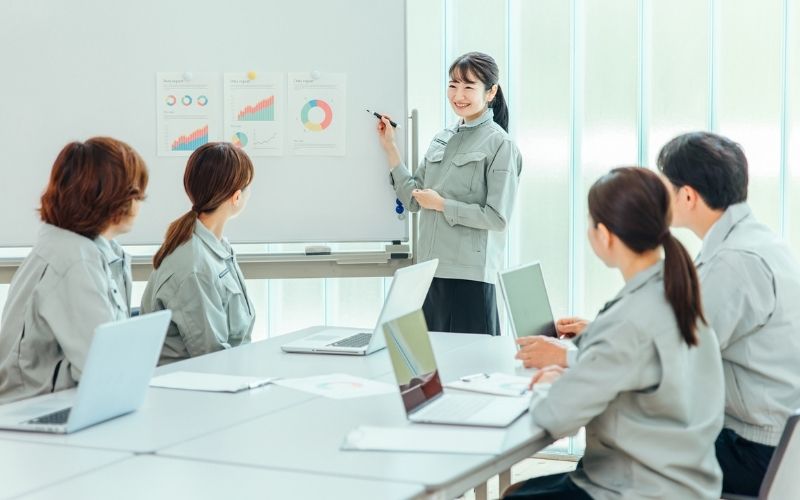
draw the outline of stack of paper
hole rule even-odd
[[[502,452],[506,431],[476,428],[457,428],[434,425],[411,425],[404,427],[385,427],[363,426],[356,428],[347,435],[342,445],[342,450],[385,451],[495,455]]]
[[[153,378],[150,383],[151,387],[199,391],[220,392],[237,392],[262,386],[273,382],[276,378],[267,378],[191,372],[178,371]]]

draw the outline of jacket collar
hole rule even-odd
[[[124,262],[124,257],[125,255],[120,245],[115,240],[109,240],[102,236],[97,236],[94,240],[94,242],[100,251],[107,264],[111,265],[120,262]]]
[[[663,275],[664,263],[663,259],[659,261],[647,268],[639,272],[630,279],[615,297],[615,298],[605,304],[598,314],[603,313],[626,296],[635,292],[641,288],[646,284],[655,278]]]
[[[721,218],[713,224],[703,241],[702,248],[700,253],[696,260],[696,265],[699,265],[709,260],[717,253],[736,225],[746,218],[752,216],[752,212],[749,206],[746,202],[742,202],[730,206],[726,209]]]
[[[492,120],[494,115],[492,107],[488,107],[479,117],[474,120],[470,121],[464,121],[463,119],[459,119],[452,128],[453,132],[456,132],[460,130],[470,129],[475,128],[483,124]]]
[[[214,253],[221,259],[228,259],[233,257],[233,252],[231,247],[226,238],[223,237],[222,240],[217,239],[215,235],[199,220],[195,221],[194,234]]]

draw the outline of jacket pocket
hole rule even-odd
[[[229,338],[226,340],[233,346],[241,344],[243,339],[249,339],[250,327],[252,323],[253,317],[247,297],[243,289],[239,284],[233,272],[228,272],[221,280],[226,292],[226,302],[225,306],[229,331]]]
[[[452,160],[453,167],[450,172],[446,184],[456,194],[462,193],[465,194],[477,190],[477,185],[479,180],[484,179],[484,174],[486,154],[481,152],[470,152],[455,155]],[[485,183],[481,180],[480,184]]]

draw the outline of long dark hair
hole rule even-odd
[[[252,162],[245,152],[226,142],[206,143],[194,151],[187,162],[184,178],[184,188],[193,204],[192,209],[169,225],[164,242],[154,257],[153,264],[156,269],[160,266],[164,259],[182,244],[188,241],[192,236],[195,222],[200,214],[213,212],[237,191],[245,188],[251,183],[254,173]]]
[[[494,113],[494,121],[507,132],[509,119],[508,108],[501,88],[499,84],[499,69],[494,59],[485,53],[477,52],[469,52],[457,58],[451,65],[449,69],[449,75],[452,80],[473,83],[468,77],[472,75],[484,84],[486,92],[490,90],[493,85],[497,85],[497,91],[495,97],[489,104]]]
[[[683,339],[691,346],[698,345],[697,326],[698,319],[705,323],[701,302],[699,282],[694,265],[686,249],[668,230],[671,219],[671,198],[663,181],[653,171],[638,167],[614,168],[594,183],[588,194],[588,206],[590,215],[595,225],[602,223],[634,252],[641,253],[663,246],[665,255],[664,274],[665,294],[673,310]]]

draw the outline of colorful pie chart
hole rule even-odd
[[[333,119],[333,111],[328,103],[319,99],[315,99],[307,102],[302,109],[300,115],[301,121],[306,129],[310,131],[317,132],[322,131],[329,127]],[[323,119],[320,121],[315,121],[310,118],[310,112],[316,108],[321,110],[323,114]]]
[[[231,143],[238,148],[242,148],[247,146],[248,142],[248,138],[246,134],[242,132],[235,132],[231,139]]]

